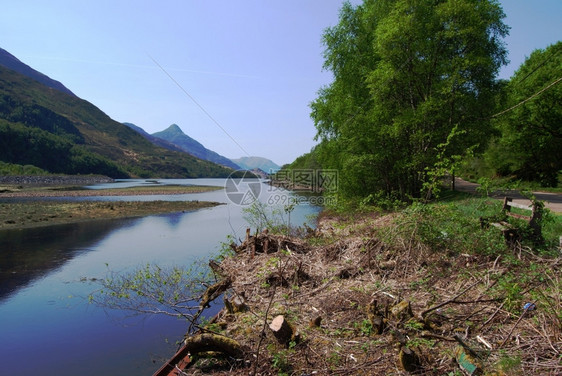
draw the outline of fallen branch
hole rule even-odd
[[[185,349],[193,355],[200,353],[212,351],[220,352],[236,358],[241,357],[243,353],[240,344],[236,341],[228,337],[217,334],[203,333],[188,338],[185,342]]]
[[[525,308],[523,312],[517,321],[511,329],[509,333],[505,338],[498,348],[499,349],[500,349],[504,346],[507,341],[511,336],[511,335],[517,326],[521,321],[525,315],[528,311],[528,308]],[[531,304],[533,305],[537,304],[536,303],[536,301]]]
[[[481,330],[492,321],[497,314],[503,307],[507,300],[505,299],[501,304],[490,317],[486,322],[484,322],[480,328],[480,330]]]
[[[421,313],[421,317],[425,319],[425,316],[429,313],[446,305],[451,303],[464,304],[468,304],[473,303],[476,301],[462,302],[457,302],[456,299],[463,295],[465,293],[473,287],[480,283],[482,281],[478,280],[476,282],[466,288],[458,294],[452,298],[444,302],[437,305],[426,310]]]
[[[229,288],[232,282],[229,277],[222,280],[208,287],[203,296],[200,303],[200,307],[203,309],[209,307],[209,303],[211,302],[219,296]]]

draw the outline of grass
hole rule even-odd
[[[543,226],[546,242],[538,247],[530,241],[508,247],[499,231],[480,227],[480,217],[494,215],[501,211],[501,201],[446,191],[440,200],[427,204],[418,203],[391,213],[364,209],[344,214],[324,212],[316,232],[300,239],[269,233],[267,254],[258,248],[255,253],[248,252],[241,245],[234,256],[224,258],[221,265],[224,275],[232,280],[230,293],[245,297],[249,310],[220,318],[225,335],[239,342],[246,350],[246,363],[235,365],[227,372],[208,373],[219,375],[246,375],[252,372],[283,375],[304,374],[404,374],[398,369],[399,351],[404,345],[417,354],[424,375],[462,375],[455,360],[457,336],[483,356],[481,361],[484,374],[548,374],[560,369],[558,348],[562,342],[562,280],[557,240],[562,226],[562,217],[548,214]],[[281,313],[300,336],[289,346],[279,345],[265,324]],[[290,283],[263,283],[269,274]],[[260,344],[263,348],[258,362],[253,363]]]

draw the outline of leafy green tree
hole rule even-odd
[[[546,186],[556,186],[558,174],[562,168],[562,84],[560,80],[562,76],[562,40],[544,49],[535,50],[518,69],[508,83],[506,90],[507,94],[506,112],[498,115],[498,126],[503,135],[487,153],[488,159],[500,175],[514,175],[518,178],[529,181],[537,181]]]
[[[312,116],[318,131],[317,136],[325,145],[324,149],[333,151],[322,162],[325,167],[340,169],[341,193],[346,196],[363,196],[382,193],[404,199],[419,196],[430,169],[442,158],[454,160],[453,156],[463,154],[465,150],[476,145],[484,146],[491,132],[488,119],[494,111],[494,96],[497,90],[495,77],[501,65],[506,63],[506,51],[501,40],[508,32],[508,27],[501,21],[505,16],[496,0],[406,0],[384,1],[367,0],[357,7],[344,3],[338,24],[324,32],[324,43],[326,47],[324,68],[332,71],[334,79],[330,85],[321,89],[318,98],[311,104]]]

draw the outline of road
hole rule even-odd
[[[560,193],[533,192],[533,193],[537,199],[545,203],[545,207],[556,213],[562,213],[562,194]],[[515,202],[526,205],[530,205],[530,201],[524,197],[517,191],[501,191],[491,194],[491,197],[502,199],[506,196],[513,198]],[[455,178],[455,189],[458,191],[472,193],[477,193],[477,188],[480,184],[469,182],[459,178]]]

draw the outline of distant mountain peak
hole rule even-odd
[[[167,128],[163,131],[161,132],[176,132],[181,134],[185,134],[178,125],[174,123],[175,124],[172,124]]]
[[[14,56],[4,49],[0,48],[0,65],[24,75],[27,77],[35,80],[46,86],[76,97],[76,95],[62,84],[58,81],[52,79],[43,73],[39,72],[22,62]]]
[[[238,165],[227,158],[213,151],[206,148],[196,140],[185,134],[177,124],[173,124],[164,130],[159,132],[153,133],[152,136],[169,142],[177,146],[184,151],[198,158],[213,162],[223,166],[229,167],[235,169],[239,169]]]
[[[243,157],[236,159],[230,159],[235,163],[243,169],[250,170],[259,169],[265,172],[277,172],[280,168],[280,166],[270,160],[266,158],[254,156],[248,157]]]

